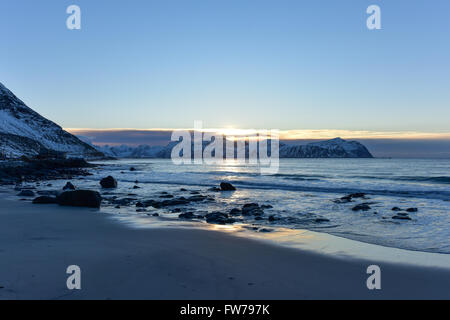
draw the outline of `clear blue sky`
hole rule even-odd
[[[206,127],[223,127],[297,129],[328,129],[437,132],[450,130],[450,0],[398,0],[327,0],[275,0],[137,0],[123,1],[101,0],[2,0],[0,6],[1,49],[0,54],[0,80],[35,110],[66,128],[192,128],[194,120],[203,120]],[[66,7],[72,4],[80,5],[82,12],[82,29],[77,31],[66,30]],[[378,4],[382,11],[382,30],[370,31],[366,28],[366,8],[371,4]]]

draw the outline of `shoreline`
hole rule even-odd
[[[223,232],[180,228],[132,228],[94,209],[73,208],[50,205],[38,206],[8,198],[3,192],[0,196],[0,206],[5,209],[0,214],[0,283],[0,299],[434,299],[449,299],[450,270],[441,268],[385,262],[319,253],[301,248],[289,248],[255,239],[232,235]],[[66,268],[72,264],[80,265],[82,272],[82,290],[69,291],[66,287]],[[382,290],[368,290],[366,286],[366,268],[372,264],[379,264],[382,272]]]

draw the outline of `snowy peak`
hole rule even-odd
[[[105,146],[96,146],[97,149],[102,152],[106,155],[111,157],[126,158],[166,158],[161,154],[167,147],[160,146],[154,146],[142,145],[135,147],[125,145],[115,146],[103,145]]]
[[[372,154],[368,150],[364,145],[356,141],[349,141],[339,138],[335,138],[327,141],[315,142],[304,145],[292,146],[293,145],[280,144],[280,157],[285,158],[373,158]]]
[[[76,137],[65,131],[58,125],[40,115],[27,106],[0,82],[0,154],[10,157],[17,157],[22,155],[33,156],[44,150],[51,150],[65,152],[70,156],[93,158],[103,156],[96,149],[83,142]]]
[[[306,145],[288,145],[284,143],[280,143],[279,154],[280,158],[371,158],[373,157],[364,145],[355,141],[347,141],[339,138],[325,141],[310,143]],[[101,151],[107,155],[119,158],[170,158],[172,149],[178,142],[172,142],[165,147],[143,145],[135,147],[125,145],[119,146],[108,146],[96,147]],[[208,144],[205,142],[203,148]],[[248,154],[248,146],[247,151]]]

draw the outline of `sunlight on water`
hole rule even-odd
[[[281,159],[279,174],[265,176],[259,174],[258,168],[244,166],[232,160],[220,166],[185,165],[176,167],[170,160],[150,159],[131,159],[101,162],[102,167],[92,170],[93,176],[87,177],[79,183],[86,187],[97,188],[99,179],[107,175],[115,176],[119,182],[117,190],[104,192],[103,197],[132,198],[131,205],[116,209],[114,204],[103,209],[124,216],[128,215],[143,225],[173,223],[192,226],[192,222],[187,222],[178,218],[180,213],[187,212],[202,216],[215,211],[226,213],[235,208],[240,209],[244,204],[253,203],[265,206],[261,217],[253,216],[237,217],[237,225],[244,224],[252,227],[254,234],[265,228],[275,230],[282,228],[297,230],[311,230],[365,242],[406,249],[450,254],[450,160],[376,159]],[[176,212],[169,208],[148,208],[143,212],[136,212],[135,202],[152,199],[160,200],[163,192],[175,198],[191,196],[195,193],[209,197],[212,201],[201,201],[180,206],[181,211]],[[221,181],[228,181],[238,189],[234,192],[216,192],[209,189],[219,186]],[[347,194],[361,192],[368,194],[365,198],[342,203],[337,200]],[[411,220],[392,219],[397,213],[393,207],[399,207]],[[351,210],[358,204],[366,204],[370,209],[363,211]],[[240,227],[211,227],[234,231]],[[406,212],[406,208],[418,208],[413,212]],[[292,238],[293,234],[287,234],[286,238]],[[268,231],[266,237],[273,237]],[[139,188],[134,190],[136,183]],[[158,213],[158,218],[152,217]]]

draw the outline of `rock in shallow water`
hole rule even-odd
[[[353,211],[367,211],[371,209],[371,208],[368,204],[362,203],[364,204],[359,204],[352,208]]]
[[[231,183],[225,182],[221,182],[220,187],[221,191],[235,191],[236,189]]]
[[[87,207],[96,208],[100,208],[101,204],[101,196],[98,192],[89,190],[78,190],[74,191],[67,191],[62,193],[58,195],[57,200],[58,204],[64,206]]]
[[[104,188],[117,188],[117,181],[111,176],[107,176],[109,177],[104,178],[100,181],[100,185]]]
[[[249,203],[244,205],[242,209],[242,214],[245,215],[249,215],[257,213],[261,213],[262,209],[258,206],[260,205],[256,203]]]

